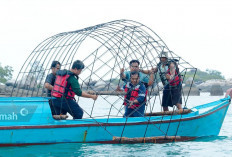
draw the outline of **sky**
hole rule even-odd
[[[26,59],[36,46],[44,40],[49,37],[62,32],[77,30],[87,27],[119,19],[127,19],[139,22],[152,29],[166,44],[170,50],[174,52],[195,67],[201,70],[211,69],[220,71],[224,75],[226,79],[232,78],[231,62],[232,50],[232,0],[0,0],[0,62],[2,66],[8,65],[13,67],[15,78]]]

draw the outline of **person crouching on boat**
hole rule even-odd
[[[123,105],[125,105],[125,112],[124,117],[143,117],[144,115],[145,105],[146,89],[144,84],[140,82],[140,77],[138,72],[134,71],[135,72],[131,72],[130,77],[130,82],[127,82],[125,86],[124,85],[124,90],[126,93],[124,97],[124,101]]]
[[[81,90],[80,87],[78,80],[80,74],[84,68],[84,65],[82,61],[78,60],[76,60],[73,64],[71,70],[62,70],[58,71],[57,70],[55,83],[52,92],[52,96],[56,98],[51,100],[55,106],[57,111],[56,112],[60,113],[62,110],[67,112],[74,117],[72,118],[75,119],[82,119],[83,115],[83,111],[82,109],[77,103],[74,99],[75,94],[76,95],[87,98],[91,98],[94,100],[96,100],[98,96],[96,95],[91,95]]]
[[[51,65],[51,69],[52,73],[48,74],[46,78],[44,86],[47,90],[47,97],[51,97],[51,92],[53,88],[55,81],[56,77],[56,73],[59,69],[60,70],[61,65],[60,62],[56,61],[53,61]],[[49,104],[51,109],[52,115],[56,115],[54,107],[54,104],[53,106],[51,100],[49,100]]]

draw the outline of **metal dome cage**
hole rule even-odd
[[[11,96],[23,97],[46,97],[44,86],[45,77],[50,73],[50,68],[52,61],[56,60],[61,63],[61,69],[70,69],[74,61],[78,59],[84,62],[85,67],[80,75],[79,82],[83,91],[94,91],[100,95],[96,101],[78,97],[77,101],[83,109],[85,113],[84,118],[87,118],[101,116],[115,117],[123,115],[122,109],[123,95],[117,93],[113,96],[108,93],[115,91],[118,86],[122,86],[122,80],[120,80],[120,68],[124,68],[125,70],[129,70],[129,63],[132,59],[136,59],[140,61],[140,69],[151,69],[152,67],[156,67],[159,62],[159,56],[161,52],[166,51],[170,59],[177,59],[179,68],[185,82],[185,77],[187,71],[192,71],[193,79],[197,70],[187,62],[170,50],[160,37],[154,32],[154,31],[142,24],[131,20],[118,20],[101,24],[74,31],[61,33],[48,38],[42,42],[34,49],[26,60],[19,73],[16,80],[15,85],[11,93]],[[155,77],[155,82],[153,86],[149,88],[149,95],[148,93],[146,112],[151,112],[155,110],[155,106],[160,106],[161,102],[161,97],[158,91],[162,91],[162,87],[160,86],[158,77]],[[185,106],[188,99],[188,94],[183,93],[184,100]],[[93,112],[94,108],[99,108],[100,113]]]

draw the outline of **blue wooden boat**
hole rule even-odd
[[[175,111],[156,113],[154,108],[162,90],[158,83],[148,88],[147,107],[147,114],[145,117],[127,118],[123,118],[122,106],[123,98],[120,94],[111,99],[104,95],[114,92],[116,87],[122,85],[120,78],[119,70],[122,68],[129,71],[129,66],[128,62],[133,59],[139,59],[141,69],[149,69],[156,66],[159,61],[160,53],[164,51],[168,53],[169,59],[178,61],[179,69],[185,83],[186,73],[193,78],[187,94],[183,93],[184,102],[183,107],[187,106],[188,95],[189,95],[197,69],[171,51],[159,36],[149,28],[142,24],[131,20],[118,20],[74,31],[61,33],[46,39],[37,46],[28,57],[21,69],[18,75],[9,97],[0,98],[0,146],[11,146],[41,144],[62,143],[70,142],[123,143],[139,143],[143,142],[156,143],[191,140],[200,137],[218,135],[230,103],[230,97],[213,102],[195,107],[190,110],[186,109],[181,114]],[[57,120],[52,116],[48,101],[44,89],[45,76],[50,73],[50,66],[53,60],[61,61],[61,69],[70,69],[72,62],[77,59],[82,60],[85,64],[85,69],[83,69],[79,80],[83,90],[88,91],[98,92],[101,98],[91,104],[87,102],[80,103],[80,107],[83,104],[88,104],[90,111],[84,111],[88,115],[85,119],[73,120]],[[103,109],[106,115],[101,118],[94,116],[94,108],[99,104],[106,104],[109,110]],[[118,115],[112,115],[117,111]],[[154,81],[158,82],[158,78]]]
[[[7,98],[0,98],[1,117],[0,126],[0,133],[1,137],[0,142],[0,146],[14,146],[25,145],[44,144],[76,142],[79,143],[132,143],[140,141],[131,139],[135,138],[144,140],[139,142],[146,142],[146,140],[150,142],[158,143],[162,142],[181,141],[191,140],[199,137],[212,136],[217,136],[219,133],[230,103],[230,97],[192,108],[190,113],[186,114],[156,116],[152,116],[133,118],[90,119],[70,120],[56,120],[52,117],[48,102],[46,98],[34,97],[29,98],[21,97],[11,97]],[[7,111],[4,116],[3,111]]]

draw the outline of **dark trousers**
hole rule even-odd
[[[71,99],[59,98],[55,98],[57,99],[52,99],[52,103],[54,104],[56,112],[56,114],[61,114],[63,112],[67,112],[74,117],[72,118],[74,119],[82,119],[83,115],[83,111],[81,107],[77,104],[77,102]]]
[[[164,107],[168,107],[168,106],[172,107],[177,104],[177,103],[182,104],[182,96],[181,94],[182,86],[180,82],[179,85],[178,85],[174,87],[173,87],[169,85],[167,85],[164,87],[162,101],[162,106]]]
[[[131,109],[133,108],[128,108],[128,106],[125,107],[125,112],[124,117],[144,117],[145,105],[144,103],[143,105],[138,107],[139,108]]]

